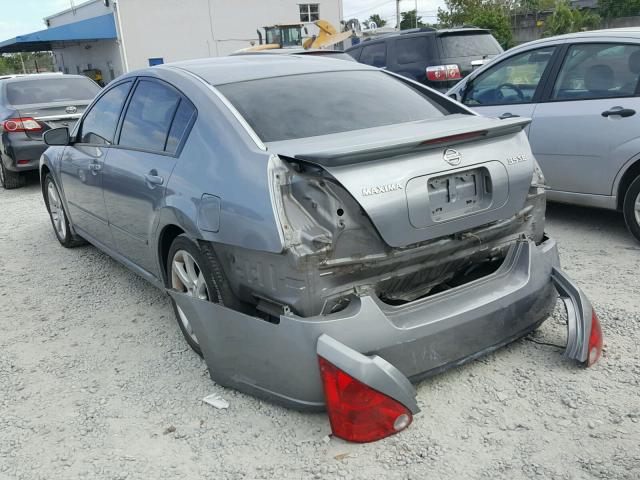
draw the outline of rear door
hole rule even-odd
[[[195,118],[196,111],[191,102],[172,86],[160,80],[142,77],[137,83],[122,119],[117,147],[113,148],[106,162],[104,176],[104,198],[111,230],[118,252],[147,272],[158,275],[150,239],[158,224],[158,211],[164,200],[165,187],[173,170],[187,131]]]
[[[107,214],[104,202],[102,188],[104,162],[113,143],[120,115],[132,85],[132,81],[126,81],[112,87],[102,95],[86,114],[76,133],[76,142],[64,150],[61,162],[61,181],[73,224],[107,247],[111,247],[113,243],[108,225]]]
[[[637,153],[638,146],[632,141],[640,137],[639,123],[640,111],[639,81],[640,77],[640,44],[617,42],[588,43],[584,42],[570,44],[553,85],[549,86],[546,100],[537,106],[530,132],[530,141],[533,151],[541,166],[551,189],[556,191],[605,195],[611,195],[615,177],[624,163]]]
[[[552,66],[556,60],[559,47],[552,45],[517,53],[499,62],[468,81],[462,97],[462,103],[483,115],[496,117],[513,115],[533,118],[536,104],[542,93],[544,85]]]

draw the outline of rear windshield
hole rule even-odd
[[[15,81],[7,84],[7,98],[10,105],[20,105],[71,101],[90,100],[100,91],[100,87],[89,79],[81,78],[43,78],[41,79],[35,79]]]
[[[444,35],[440,37],[441,44],[443,49],[444,56],[449,58],[458,57],[480,56],[489,55],[495,55],[501,53],[502,49],[499,44],[491,34],[452,35]]]
[[[218,87],[243,116],[262,140],[268,142],[317,136],[441,117],[449,113],[421,93],[387,74],[377,71],[339,71],[270,78],[222,85]]]

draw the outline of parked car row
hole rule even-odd
[[[47,148],[42,139],[43,133],[50,129],[62,126],[72,127],[100,90],[98,85],[86,77],[78,75],[39,74],[35,75],[17,75],[0,79],[0,183],[5,188],[17,188],[24,185],[24,172],[38,169],[40,157]]]

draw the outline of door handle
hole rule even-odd
[[[519,117],[519,115],[516,115],[509,112],[505,112],[498,117],[500,119],[505,119]]]
[[[95,162],[93,162],[88,164],[88,168],[95,176],[102,168],[102,164]]]
[[[632,109],[625,108],[619,107],[614,107],[609,110],[602,112],[602,117],[616,116],[620,116],[624,118],[629,117],[635,115],[636,111]]]
[[[159,186],[163,185],[164,181],[164,177],[157,175],[157,171],[153,170],[144,176],[146,181],[150,187],[150,188],[154,188],[155,186]]]

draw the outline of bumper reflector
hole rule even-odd
[[[399,432],[409,426],[412,421],[412,415],[410,410],[400,403],[386,395],[375,390],[350,376],[325,359],[319,356],[320,371],[324,389],[327,410],[333,434],[338,437],[348,441],[361,443],[375,441]]]
[[[589,367],[596,363],[599,359],[601,355],[603,342],[603,336],[599,320],[594,309],[592,312],[592,318],[591,329],[588,346],[588,356],[586,362],[586,366]]]
[[[17,163],[19,165],[24,165],[29,163],[29,160],[18,160]]]

